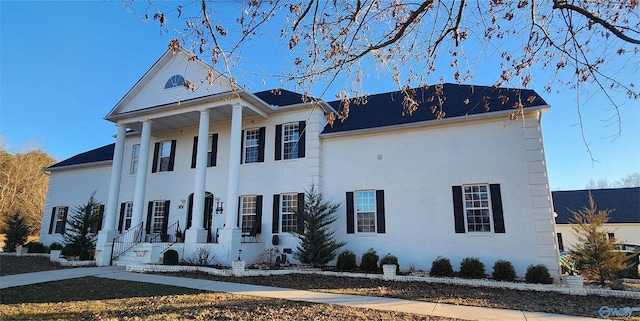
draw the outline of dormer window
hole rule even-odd
[[[180,86],[183,86],[185,82],[184,78],[180,75],[175,75],[168,79],[168,80],[166,83],[164,88],[167,89]]]

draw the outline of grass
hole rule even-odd
[[[338,319],[355,320],[434,320],[441,321],[460,320],[452,318],[433,317],[389,311],[383,311],[343,306],[307,303],[223,293],[212,293],[186,288],[91,277],[82,278],[23,286],[4,289],[0,292],[0,319],[5,320],[184,320],[334,320]],[[34,263],[33,257],[18,257],[14,260],[5,260],[9,256],[2,256],[2,270],[7,267],[14,272],[35,270],[27,262]]]
[[[20,256],[0,255],[0,276],[45,271],[65,268],[58,264],[51,262],[48,257],[26,256]]]

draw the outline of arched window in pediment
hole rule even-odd
[[[185,82],[184,78],[180,75],[175,75],[168,79],[168,80],[166,83],[164,88],[167,89],[180,86],[183,86]]]

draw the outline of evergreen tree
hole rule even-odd
[[[574,215],[572,223],[575,224],[572,229],[578,241],[572,248],[577,265],[582,275],[589,279],[596,280],[603,285],[608,280],[613,280],[617,278],[620,272],[626,269],[624,255],[620,252],[614,251],[615,240],[608,238],[608,231],[604,229],[604,224],[608,222],[610,213],[614,210],[598,210],[590,192],[589,194],[589,207],[584,207],[578,211],[570,211]]]
[[[4,221],[5,225],[2,231],[5,235],[5,244],[3,248],[3,252],[12,252],[16,251],[16,247],[25,244],[27,240],[30,230],[24,218],[18,209],[12,216],[7,216]]]
[[[335,231],[329,231],[329,226],[337,220],[337,216],[334,215],[340,204],[331,204],[329,201],[325,202],[322,195],[312,186],[310,191],[307,191],[305,198],[304,211],[295,213],[301,218],[297,221],[303,223],[303,229],[293,233],[299,238],[300,243],[293,255],[297,259],[301,262],[312,265],[314,267],[324,266],[336,257],[338,249],[346,244],[343,242],[336,242],[333,235]]]
[[[72,215],[67,222],[67,227],[63,236],[66,245],[71,245],[74,249],[75,254],[81,255],[87,251],[95,249],[97,234],[91,231],[92,226],[98,222],[100,218],[99,211],[99,204],[94,200],[95,191],[84,205],[76,206],[73,210]]]

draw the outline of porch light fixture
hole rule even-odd
[[[215,209],[216,213],[217,214],[222,214],[223,212],[223,202],[218,200],[217,202],[216,211]]]

